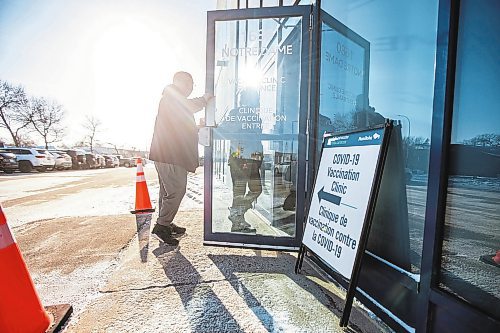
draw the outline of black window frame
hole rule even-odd
[[[310,43],[311,35],[310,30],[312,5],[302,5],[298,6],[250,8],[212,11],[208,12],[207,29],[206,86],[207,92],[214,93],[214,78],[215,72],[213,66],[215,60],[214,56],[215,42],[215,22],[251,19],[265,19],[295,17],[302,17],[301,79],[300,95],[304,97],[300,99],[299,131],[297,135],[299,157],[297,171],[297,189],[305,188],[307,153],[306,131],[307,123],[309,98],[308,87],[308,75],[310,51]],[[212,233],[212,197],[213,155],[212,146],[207,146],[205,150],[204,177],[205,190],[204,213],[204,244],[214,246],[241,247],[259,249],[298,251],[302,240],[303,230],[304,206],[307,199],[297,197],[296,214],[296,231],[294,237],[282,237],[246,234],[220,233]]]
[[[449,158],[451,139],[455,85],[457,48],[460,8],[460,0],[439,0],[438,27],[434,95],[428,188],[426,206],[420,286],[418,301],[417,323],[416,332],[470,332],[474,331],[487,332],[500,332],[500,322],[456,296],[442,290],[439,286],[439,277],[441,265],[448,183]]]

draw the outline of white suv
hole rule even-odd
[[[34,169],[40,172],[44,172],[47,168],[46,155],[38,152],[38,150],[34,148],[14,147],[4,147],[3,150],[16,154],[17,159],[19,166],[19,170],[22,172],[30,172]],[[52,166],[53,169],[53,163]]]
[[[53,170],[55,166],[55,158],[48,150],[44,149],[36,149],[37,152],[42,155],[45,155],[45,159],[42,161],[42,165],[44,166],[46,170]]]
[[[66,153],[62,151],[56,151],[50,150],[49,152],[53,155],[55,160],[55,164],[54,168],[60,170],[68,170],[72,168],[72,161],[71,156],[70,156]]]

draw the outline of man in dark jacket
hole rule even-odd
[[[188,172],[194,172],[198,165],[198,129],[193,114],[203,109],[212,95],[206,94],[202,97],[187,99],[193,89],[193,80],[190,74],[186,72],[177,72],[173,78],[173,83],[165,88],[160,102],[151,145],[149,158],[154,161],[158,174],[160,186],[159,195],[159,215],[152,232],[160,241],[170,245],[176,245],[180,242],[175,238],[185,233],[186,229],[172,223],[186,190]]]

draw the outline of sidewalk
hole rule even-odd
[[[187,235],[182,238],[179,247],[164,246],[152,238],[147,263],[140,262],[137,238],[133,238],[121,255],[120,262],[94,302],[85,309],[78,318],[72,318],[66,332],[347,332],[378,332],[389,331],[384,325],[372,319],[367,312],[355,305],[351,314],[350,326],[346,329],[338,327],[345,296],[344,292],[329,282],[305,262],[300,276],[294,273],[296,254],[292,253],[203,246],[203,211],[201,206],[203,174],[191,175],[188,184],[189,188],[175,222],[187,228]],[[154,198],[155,188],[149,188]]]

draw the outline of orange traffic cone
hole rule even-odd
[[[136,221],[139,245],[139,252],[142,262],[147,262],[147,258],[149,246],[149,235],[153,209],[151,203],[143,169],[142,160],[138,157],[137,162],[136,196],[135,206],[135,210],[130,212],[136,215]]]
[[[132,214],[136,214],[152,212],[156,211],[152,207],[145,177],[141,158],[137,158],[137,166],[136,187],[136,191],[135,210],[131,211]]]
[[[45,332],[50,325],[50,320],[40,301],[29,273],[18,246],[7,224],[6,218],[0,205],[0,261],[2,268],[0,275],[0,332],[5,333],[38,333]]]

